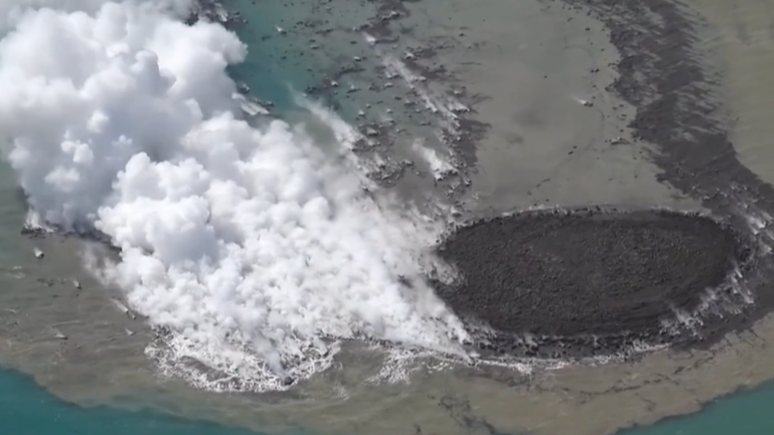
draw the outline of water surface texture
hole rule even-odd
[[[263,435],[257,432],[230,428],[210,423],[179,419],[162,415],[152,411],[133,411],[106,407],[84,408],[63,401],[47,393],[30,378],[17,372],[6,370],[0,372],[0,424],[9,435],[102,435],[109,433],[116,435]],[[774,387],[768,386],[752,392],[746,392],[711,404],[699,414],[669,420],[648,428],[639,428],[621,431],[620,435],[723,435],[731,433],[741,433],[747,435],[767,435],[774,431],[774,422],[769,418],[771,406],[774,402]],[[299,430],[286,435],[303,435]]]
[[[418,269],[440,234],[454,223],[535,207],[598,204],[637,208],[657,206],[726,216],[765,245],[771,217],[762,183],[771,181],[766,115],[774,103],[763,90],[770,89],[771,1],[692,0],[675,9],[676,2],[661,0],[650,11],[638,1],[510,0],[298,0],[290,1],[224,1],[247,21],[232,27],[248,49],[243,62],[226,68],[230,77],[247,86],[233,87],[221,68],[205,68],[221,51],[238,50],[234,38],[209,28],[195,34],[162,19],[158,58],[192,86],[170,98],[153,67],[154,58],[138,53],[128,71],[140,78],[136,94],[149,97],[132,106],[134,93],[119,93],[102,111],[150,137],[149,159],[135,161],[133,175],[117,183],[110,158],[89,184],[53,164],[47,178],[30,169],[70,152],[75,157],[59,161],[63,168],[89,153],[76,146],[58,147],[61,137],[77,136],[87,145],[115,132],[101,124],[101,114],[66,135],[43,134],[57,115],[45,98],[13,99],[12,87],[0,105],[6,128],[27,134],[43,153],[0,167],[0,362],[11,370],[0,371],[0,434],[91,434],[298,435],[298,426],[318,435],[709,435],[774,433],[774,386],[738,393],[774,378],[774,318],[765,316],[705,348],[653,351],[633,360],[613,358],[566,366],[527,359],[488,360],[469,367],[470,348],[455,341],[462,322],[425,293],[403,289],[404,280],[423,290]],[[106,232],[142,261],[118,271],[131,284],[137,272],[157,286],[129,289],[94,277],[94,265],[118,256],[93,240],[73,237],[21,235],[28,208],[18,187],[20,175],[36,201],[56,213],[58,201],[88,209],[111,187],[120,194],[103,202]],[[265,225],[263,234],[244,240],[294,241],[242,265],[222,261],[217,273],[184,260],[213,246],[190,241],[203,240],[214,209],[215,220],[250,215],[256,220],[217,227],[217,242],[239,240],[255,221]],[[707,164],[744,172],[742,188],[692,166],[697,160],[668,160],[659,141],[707,133],[733,141],[733,151],[714,154]],[[242,114],[230,91],[244,92],[272,114],[245,103],[249,129],[224,118],[195,130],[191,147],[164,148],[192,124],[190,96],[208,116],[224,108]],[[649,71],[626,43],[640,39],[665,41],[661,24],[683,23],[673,36],[686,62],[660,62]],[[214,179],[228,179],[245,189],[272,186],[261,205],[290,198],[269,217],[227,188],[207,197],[219,207],[202,206],[200,190]],[[75,54],[88,60],[93,43],[79,52],[45,31],[58,17],[50,14],[40,26],[35,53],[54,47],[40,69],[55,77],[72,71],[50,66]],[[712,111],[691,134],[677,134],[680,104],[670,105],[667,97],[697,80],[707,90],[681,102]],[[254,314],[265,307],[254,296],[276,282],[250,270],[258,262],[271,265],[286,287],[261,294],[276,311],[268,322]],[[618,78],[637,79],[672,78],[673,93],[641,96]],[[306,293],[285,291],[312,275],[331,284]],[[180,274],[154,273],[150,246]],[[41,3],[93,10],[100,0],[47,1]],[[24,46],[8,39],[2,63],[21,59]],[[662,111],[634,125],[639,109],[657,100]],[[217,291],[239,280],[248,275],[256,291]],[[348,213],[349,221],[331,221],[321,199]],[[249,164],[264,174],[248,182],[232,175]],[[19,77],[8,82],[26,90],[45,82]],[[73,76],[111,60],[96,48],[95,60]],[[135,194],[155,205],[150,214],[131,201]],[[300,222],[317,243],[310,243],[290,226]],[[49,195],[50,187],[75,186],[64,195]],[[200,54],[198,70],[185,61],[187,53]],[[423,349],[410,352],[390,342],[413,343]],[[673,52],[643,45],[642,50],[665,56]],[[256,330],[272,338],[267,346],[254,336]],[[712,195],[713,181],[731,189]],[[179,166],[183,155],[201,166]],[[248,160],[254,145],[265,153]],[[53,213],[64,224],[81,223]],[[363,344],[363,335],[382,340]],[[78,113],[80,105],[59,114]]]

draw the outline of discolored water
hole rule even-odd
[[[383,355],[376,352],[350,352],[331,372],[284,396],[219,395],[197,391],[179,382],[160,379],[142,351],[151,338],[142,320],[126,317],[110,300],[121,293],[101,287],[81,269],[82,241],[30,240],[18,234],[25,212],[11,172],[0,170],[0,283],[3,289],[0,299],[0,363],[34,373],[36,382],[73,401],[90,404],[146,402],[177,415],[205,418],[266,432],[301,424],[323,433],[422,434],[602,434],[634,422],[647,424],[663,416],[695,411],[700,401],[770,377],[770,326],[763,325],[753,334],[729,337],[729,344],[705,354],[658,354],[637,365],[616,365],[543,373],[528,380],[512,369],[417,371],[409,384],[373,385],[363,382],[374,377],[401,381],[401,356],[387,355],[395,372],[379,377]],[[480,196],[495,208],[551,201],[664,202],[686,204],[653,179],[654,170],[640,158],[641,146],[611,147],[607,143],[622,134],[613,116],[587,109],[576,102],[607,86],[605,66],[615,58],[598,23],[551,9],[538,2],[506,2],[491,0],[482,5],[426,1],[411,4],[416,10],[400,43],[463,38],[460,44],[480,47],[441,55],[443,62],[467,69],[470,86],[492,94],[482,111],[494,125],[479,177],[486,181]],[[247,63],[234,71],[262,99],[274,102],[278,112],[295,111],[289,87],[298,89],[313,84],[315,76],[339,62],[370,53],[360,34],[347,30],[368,17],[373,5],[368,2],[329,2],[343,13],[304,10],[315,2],[299,1],[291,3],[239,2],[251,23],[239,32],[252,51]],[[0,371],[0,428],[12,428],[11,434],[155,434],[248,434],[208,423],[168,418],[152,412],[102,407],[84,409],[53,399],[22,374]],[[770,434],[774,429],[766,412],[774,402],[774,390],[766,388],[714,403],[702,413],[623,434],[660,435]],[[383,98],[360,92],[338,94],[347,113]],[[619,104],[611,95],[600,92],[594,107],[604,111]],[[329,22],[314,28],[297,23],[310,17]],[[39,245],[47,255],[42,261],[34,258],[33,247]],[[274,27],[278,25],[297,32],[282,38]],[[316,30],[334,29],[331,39],[324,39]],[[576,151],[576,138],[593,145]],[[512,188],[515,184],[532,187],[529,194]],[[513,26],[514,17],[524,18],[520,26]],[[367,84],[369,75],[352,80]],[[418,185],[433,185],[431,176]],[[365,71],[373,75],[373,63]]]

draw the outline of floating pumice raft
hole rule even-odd
[[[472,223],[453,232],[439,246],[438,255],[456,268],[459,276],[454,284],[436,284],[439,295],[460,316],[466,320],[476,340],[474,344],[482,354],[558,358],[572,358],[625,353],[637,346],[702,343],[725,327],[733,327],[733,315],[743,316],[747,298],[732,279],[754,256],[741,235],[724,224],[703,215],[662,210],[623,210],[594,207],[569,210],[531,211]]]

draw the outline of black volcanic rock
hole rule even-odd
[[[553,341],[541,339],[520,351],[526,356],[538,355],[543,348],[556,355],[558,345],[577,345],[584,350],[570,353],[580,355],[618,351],[634,339],[658,343],[670,338],[658,337],[664,321],[675,320],[675,309],[690,313],[694,312],[709,290],[721,286],[735,266],[745,262],[751,256],[738,233],[708,217],[660,210],[618,211],[582,209],[570,211],[533,211],[473,223],[454,232],[439,246],[438,255],[458,269],[461,278],[452,286],[439,286],[438,293],[455,312],[464,318],[485,324],[504,336],[554,337]],[[513,342],[502,342],[496,346],[519,347]],[[555,337],[576,337],[571,340]],[[577,336],[596,337],[592,340]],[[512,353],[507,349],[498,353]]]

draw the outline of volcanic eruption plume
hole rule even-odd
[[[4,20],[0,32],[0,130],[6,139],[3,150],[28,198],[32,213],[45,223],[65,231],[98,232],[120,249],[120,261],[100,268],[99,274],[122,288],[131,307],[148,317],[150,324],[171,331],[162,344],[171,359],[191,357],[209,367],[252,381],[254,388],[277,386],[283,379],[307,376],[332,356],[330,346],[339,339],[367,337],[454,352],[464,332],[460,323],[423,282],[419,259],[432,241],[434,232],[362,193],[359,178],[327,155],[303,129],[278,120],[268,121],[257,127],[243,120],[233,96],[236,89],[225,68],[244,59],[247,47],[221,25],[201,21],[191,26],[182,23],[188,2],[70,0],[14,1],[0,5]]]

